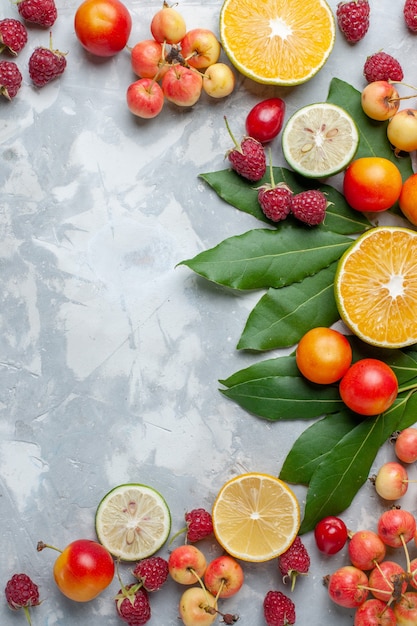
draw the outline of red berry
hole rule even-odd
[[[166,581],[169,573],[168,562],[161,557],[153,556],[142,560],[138,563],[133,571],[133,575],[141,582],[143,587],[148,591],[151,592],[159,590]]]
[[[280,184],[273,186],[266,184],[259,188],[258,195],[258,201],[263,212],[267,218],[275,222],[283,221],[290,213],[291,201],[293,194],[291,190],[284,184]]]
[[[15,97],[22,83],[22,75],[17,65],[12,61],[0,61],[0,94],[10,100]]]
[[[145,589],[138,584],[130,584],[120,590],[115,599],[116,607],[117,612],[120,618],[130,626],[142,626],[150,620],[151,612],[148,595]]]
[[[26,27],[19,20],[8,18],[0,20],[0,53],[7,50],[15,56],[23,49],[27,42],[28,36]]]
[[[186,513],[185,515],[185,519],[187,526],[187,533],[186,538],[190,543],[194,543],[212,534],[213,530],[213,527],[211,514],[202,508],[198,508]]]
[[[406,0],[404,6],[403,10],[405,22],[407,26],[411,31],[416,32],[417,30],[417,0]]]
[[[251,137],[245,137],[239,145],[232,133],[226,117],[225,118],[226,127],[236,147],[228,151],[227,155],[233,169],[241,176],[252,182],[257,182],[265,175],[266,169],[266,157],[263,145],[258,141]]]
[[[24,572],[19,574],[14,574],[10,580],[6,583],[5,592],[6,600],[9,606],[12,610],[16,610],[23,608],[29,624],[31,623],[29,613],[29,608],[40,604],[38,587]]]
[[[18,0],[17,6],[19,13],[26,21],[37,24],[41,26],[49,28],[54,24],[57,18],[57,9],[54,0]]]
[[[279,591],[268,591],[264,599],[263,606],[264,616],[267,626],[285,626],[294,624],[296,619],[295,610],[295,606],[291,599]]]
[[[310,566],[310,558],[306,548],[298,535],[291,545],[278,559],[278,565],[284,581],[288,578],[291,580],[291,590],[295,588],[296,579],[299,574],[307,574]]]
[[[369,28],[369,22],[370,8],[368,0],[350,0],[341,2],[337,5],[336,16],[338,25],[341,31],[349,43],[355,43],[361,40],[365,35]]]
[[[348,533],[346,525],[340,518],[333,516],[327,516],[317,523],[314,533],[316,544],[319,550],[325,554],[330,555],[337,553],[343,548],[346,543],[348,537]]]
[[[327,200],[325,194],[319,190],[308,190],[294,195],[291,200],[291,211],[295,218],[311,226],[320,224],[324,221],[327,207]]]
[[[61,75],[64,71],[67,64],[65,55],[59,51],[41,47],[37,47],[32,54],[29,60],[29,74],[34,84],[38,87],[43,87],[55,78]]]
[[[379,81],[390,81],[399,82],[403,80],[403,71],[399,62],[393,56],[381,51],[367,57],[364,67],[363,73],[368,83]]]

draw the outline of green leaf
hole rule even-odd
[[[296,193],[309,189],[320,189],[325,193],[330,204],[327,210],[324,224],[327,229],[340,234],[348,235],[364,231],[371,226],[369,220],[361,213],[351,209],[345,200],[344,196],[332,186],[313,180],[305,178],[284,167],[273,167],[273,174],[275,183],[285,183]],[[278,229],[282,227],[283,222],[276,224],[270,221],[263,213],[258,202],[258,189],[230,169],[200,174],[201,178],[216,191],[219,197],[229,204],[244,212],[249,214],[262,221],[275,226]],[[257,186],[270,181],[268,172],[263,180],[259,182]],[[292,223],[297,225],[297,221],[287,218]]]
[[[336,261],[327,268],[323,269],[313,276],[307,277],[302,281],[280,289],[269,289],[250,313],[237,347],[239,349],[267,350],[294,345],[310,329],[317,326],[330,326],[339,319],[339,315],[334,296],[334,279],[337,265]]]
[[[330,84],[327,101],[340,106],[346,110],[356,122],[358,128],[360,139],[358,150],[355,158],[374,156],[386,158],[395,163],[399,169],[404,180],[413,173],[411,159],[409,156],[402,158],[396,157],[388,141],[386,133],[386,129],[388,122],[378,122],[370,119],[363,111],[361,104],[361,93],[349,84],[337,78],[333,78]]]
[[[412,356],[412,353],[397,349],[379,348],[365,343],[353,335],[347,335],[352,348],[353,356],[353,361],[365,358],[375,358],[383,361],[391,367],[395,373],[400,386],[409,385],[417,375],[417,363]]]
[[[232,288],[243,290],[285,286],[313,274],[337,260],[353,241],[348,237],[330,232],[322,228],[297,228],[286,222],[280,230],[257,229],[226,239],[215,247],[199,254],[192,259],[180,262],[210,281]]]
[[[246,382],[265,378],[283,376],[290,376],[299,377],[300,373],[293,356],[283,356],[258,362],[231,375],[229,378],[218,381],[223,385],[229,388]]]
[[[328,515],[337,515],[346,509],[351,503],[355,495],[368,478],[370,469],[380,447],[389,437],[396,430],[404,423],[408,423],[408,417],[412,413],[416,414],[417,404],[416,394],[408,394],[407,396],[399,398],[389,410],[379,416],[367,418],[344,436],[325,457],[312,474],[308,488],[304,516],[300,530],[300,534],[313,530],[318,521]]]
[[[332,413],[342,409],[344,405],[340,397],[337,386],[328,386],[316,385],[299,376],[286,375],[272,376],[260,376],[256,376],[221,391],[224,395],[233,400],[249,412],[265,419],[273,421],[295,419],[311,419],[328,413]],[[295,365],[295,356],[287,357],[286,366],[292,360]]]
[[[343,437],[357,425],[359,417],[346,409],[342,411],[326,416],[318,420],[305,430],[294,443],[282,466],[279,477],[286,482],[308,485],[315,470],[337,443]]]

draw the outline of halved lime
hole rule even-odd
[[[310,178],[324,178],[336,174],[348,166],[355,156],[359,143],[359,135],[357,127],[352,117],[342,107],[325,102],[312,104],[301,108],[292,115],[285,126],[282,135],[282,146],[285,159],[295,172]]]
[[[166,541],[169,535],[171,526],[171,516],[167,503],[161,494],[151,487],[140,484],[123,484],[114,488],[104,496],[97,508],[95,520],[96,532],[98,539],[107,550],[114,556],[126,561],[136,561],[150,556],[159,550]]]

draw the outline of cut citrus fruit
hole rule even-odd
[[[104,496],[97,508],[95,520],[97,537],[104,547],[114,556],[126,561],[134,561],[145,558],[155,553],[166,541],[169,535],[171,526],[171,518],[169,509],[165,500],[159,492],[152,488],[141,484],[124,484],[114,488]]]
[[[261,473],[246,473],[233,478],[223,486],[217,496],[212,510],[213,528],[216,539],[228,554],[243,561],[261,562],[273,559],[286,551],[293,542],[298,532],[300,524],[300,513],[298,501],[291,489],[282,481],[276,477]]]
[[[417,233],[407,228],[391,226],[374,227],[358,238],[340,259],[335,278],[335,296],[341,318],[354,334],[364,341],[372,345],[388,348],[399,348],[417,343]]]
[[[220,13],[220,38],[225,52],[232,63],[241,73],[259,83],[290,86],[304,83],[316,74],[328,58],[333,48],[335,39],[335,23],[333,14],[326,0],[310,0],[307,7],[303,0],[225,0]]]
[[[359,135],[357,127],[352,117],[342,108],[331,103],[323,102],[305,106],[294,113],[285,125],[282,136],[283,153],[289,165],[298,173],[306,177],[319,178],[327,177],[335,174],[348,166],[355,156],[359,143]]]

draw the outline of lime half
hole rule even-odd
[[[335,174],[346,168],[355,156],[359,143],[359,135],[357,127],[353,119],[342,107],[329,103],[315,103],[304,107],[295,112],[288,121],[283,131],[282,138],[282,146],[285,159],[295,172],[310,178],[324,178]]]
[[[96,532],[98,539],[107,550],[114,556],[126,561],[134,561],[142,559],[154,554],[166,541],[169,535],[171,526],[171,518],[170,511],[165,500],[159,492],[148,486],[140,484],[124,484],[114,488],[104,496],[97,508],[95,520]]]

